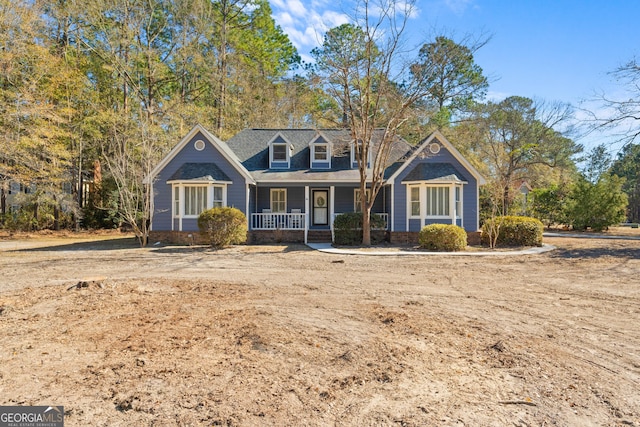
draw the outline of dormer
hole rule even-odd
[[[284,137],[278,134],[268,143],[269,151],[269,168],[274,169],[290,169],[290,162],[293,149],[293,145],[287,142]]]
[[[357,148],[362,145],[362,141],[358,141],[358,146],[356,144],[356,141],[352,141],[351,144],[351,150],[350,148],[351,156],[351,161],[350,159],[351,168],[358,168]],[[371,168],[371,154],[372,148],[370,145],[369,148],[367,163],[367,168]]]
[[[310,165],[311,169],[327,169],[331,168],[331,144],[321,135],[319,135],[309,142],[310,160]]]

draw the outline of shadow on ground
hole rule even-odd
[[[214,253],[226,254],[240,251],[245,255],[260,254],[288,253],[306,251],[311,251],[312,249],[305,245],[299,244],[283,244],[281,245],[253,245],[247,246],[241,245],[218,249],[203,245],[181,246],[160,246],[156,249],[152,249],[152,252],[163,254],[180,254],[203,253]]]
[[[133,237],[121,237],[117,238],[100,240],[93,240],[84,242],[64,243],[52,241],[49,245],[32,248],[17,249],[11,252],[32,252],[55,251],[104,251],[140,248],[137,238]]]
[[[593,248],[581,248],[567,249],[559,247],[548,255],[552,258],[575,259],[593,259],[605,257],[615,257],[623,259],[640,259],[640,248],[605,248],[601,247]]]

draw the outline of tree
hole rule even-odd
[[[350,130],[354,153],[358,166],[361,195],[370,192],[370,197],[361,197],[361,209],[363,217],[363,245],[371,245],[370,222],[370,212],[376,197],[382,187],[384,172],[389,165],[390,155],[398,136],[399,129],[410,115],[412,107],[424,97],[429,95],[424,84],[428,74],[410,75],[409,64],[416,61],[403,61],[400,54],[402,37],[407,21],[413,15],[415,1],[381,0],[375,2],[366,0],[358,3],[351,26],[344,26],[330,33],[318,51],[321,65],[317,70],[317,75],[326,91],[342,109],[346,119],[343,124]]]
[[[542,188],[537,188],[532,190],[532,216],[538,219],[550,227],[556,224],[566,224],[565,208],[565,204],[567,196],[567,191],[563,188],[556,184],[553,184],[548,187]]]
[[[609,113],[605,115],[598,115],[597,113],[587,112],[591,115],[592,121],[592,129],[599,130],[612,130],[618,135],[619,139],[627,144],[632,143],[640,136],[640,65],[636,58],[619,67],[610,73],[614,78],[622,87],[624,94],[616,98],[609,97],[605,94],[601,94],[598,99],[604,110]]]
[[[314,74],[319,77],[325,90],[332,94],[340,108],[340,124],[346,128],[349,124],[349,117],[350,99],[358,94],[353,92],[359,77],[355,71],[360,67],[366,67],[367,58],[373,64],[380,53],[374,41],[366,34],[362,28],[354,24],[344,24],[329,30],[325,35],[322,46],[312,49],[311,54],[317,62],[312,69]]]
[[[459,44],[444,36],[437,36],[433,42],[424,44],[420,50],[417,62],[411,66],[411,71],[414,76],[422,76],[421,81],[425,85],[428,95],[427,102],[434,103],[437,111],[438,127],[448,125],[452,115],[459,111],[465,111],[470,107],[472,102],[483,98],[488,87],[488,79],[483,74],[482,68],[474,62],[474,53],[487,44],[488,38],[473,42],[466,40]]]
[[[468,144],[464,150],[485,165],[481,170],[502,188],[499,201],[501,205],[500,214],[508,215],[510,206],[514,199],[514,185],[523,180],[527,180],[533,168],[543,166],[548,169],[555,168],[570,168],[573,164],[573,156],[582,151],[582,147],[555,129],[570,119],[570,108],[566,105],[537,103],[528,98],[513,96],[497,103],[491,102],[485,105],[478,105],[473,114],[472,120],[459,126],[462,133],[466,132]]]
[[[601,231],[624,220],[628,200],[626,195],[622,190],[624,179],[620,178],[615,175],[603,174],[596,183],[592,183],[583,177],[577,182],[570,192],[567,210],[567,216],[574,229],[583,230],[590,228],[595,231]]]
[[[586,157],[586,163],[583,172],[583,176],[590,182],[595,184],[603,174],[608,172],[611,166],[611,157],[605,145],[601,143],[600,145],[593,147]]]
[[[632,222],[640,222],[640,144],[632,144],[624,146],[611,166],[610,173],[625,179],[622,189],[628,197],[627,219]]]

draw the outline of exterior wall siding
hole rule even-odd
[[[172,198],[171,185],[166,183],[181,165],[185,163],[214,163],[229,177],[233,184],[227,185],[227,206],[234,207],[240,210],[246,215],[246,186],[245,179],[202,134],[197,133],[156,177],[153,184],[154,198],[153,230],[172,230]],[[197,219],[183,219],[183,231],[197,231]],[[204,150],[198,152],[194,147],[194,142],[199,139],[206,141]],[[174,230],[178,230],[178,221],[174,219]]]
[[[394,197],[394,230],[399,232],[406,231],[417,232],[421,229],[419,219],[409,219],[409,229],[406,230],[407,224],[407,202],[408,198],[407,187],[402,181],[419,163],[451,163],[462,176],[461,177],[468,183],[463,185],[462,199],[463,201],[463,218],[462,223],[457,219],[458,226],[460,225],[467,231],[477,231],[478,206],[477,195],[477,181],[457,159],[443,146],[441,150],[437,155],[431,155],[425,158],[416,157],[411,164],[407,166],[395,180]],[[443,223],[448,221],[431,220],[427,220],[427,224],[432,223]]]

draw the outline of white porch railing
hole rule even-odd
[[[251,213],[251,229],[256,230],[274,230],[278,229],[283,230],[305,230],[305,213]]]
[[[387,230],[388,228],[388,213],[373,213],[372,211],[371,216],[376,215],[380,216],[383,220],[384,222],[384,226],[380,228],[374,228],[372,229],[381,230]],[[342,213],[334,213],[332,219],[332,227],[331,227],[333,230],[333,221],[334,223],[336,217]]]

